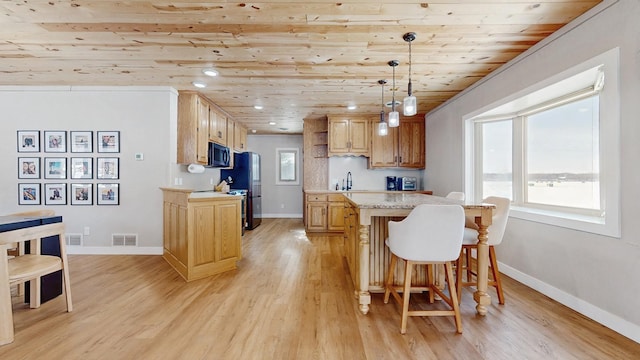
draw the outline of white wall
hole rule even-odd
[[[45,206],[24,205],[18,206],[18,182],[52,183],[62,182],[69,185],[74,182],[89,182],[94,184],[94,205],[88,206],[54,205],[46,206],[63,216],[67,233],[82,234],[85,227],[89,227],[91,235],[84,237],[84,245],[93,252],[161,253],[162,243],[162,194],[158,187],[168,185],[179,170],[175,164],[170,163],[171,152],[175,152],[175,136],[171,137],[171,127],[176,121],[177,92],[169,87],[146,88],[133,87],[0,87],[0,106],[3,118],[0,127],[0,165],[4,170],[0,178],[0,214],[31,210]],[[57,157],[85,157],[116,156],[120,158],[120,179],[113,182],[120,183],[120,206],[95,205],[95,184],[102,181],[95,179],[83,181],[67,179],[63,180],[38,179],[34,180],[18,179],[17,160],[18,156]],[[17,130],[39,130],[90,131],[99,131],[120,131],[121,151],[116,154],[97,153],[94,146],[94,154],[67,153],[17,153]],[[140,249],[111,249],[111,233],[138,234]],[[143,153],[144,161],[138,161],[134,159],[134,153]]]
[[[353,190],[378,190],[376,191],[386,190],[386,176],[410,176],[417,177],[418,181],[418,189],[427,189],[422,186],[422,182],[423,172],[419,170],[395,169],[367,169],[368,158],[362,157],[347,156],[349,157],[329,157],[329,190],[335,190],[336,181],[341,189],[344,181],[346,186],[346,180],[348,172],[352,173]]]
[[[302,207],[303,203],[302,196],[302,189],[303,183],[301,178],[299,185],[276,185],[276,148],[299,148],[299,176],[302,177],[302,159],[303,139],[302,135],[250,135],[247,142],[249,151],[257,153],[261,155],[262,176],[261,180],[262,186],[262,202],[263,218],[302,218]]]
[[[640,169],[637,165],[640,148],[637,138],[640,133],[640,44],[640,27],[637,20],[640,16],[640,3],[636,1],[606,1],[512,62],[502,67],[479,83],[427,115],[426,143],[427,151],[426,187],[431,188],[438,194],[462,188],[464,181],[464,157],[463,116],[615,47],[620,47],[620,90],[621,160],[622,238],[613,238],[511,218],[503,242],[496,250],[504,272],[640,343],[640,309],[637,305],[640,292],[640,281],[635,280],[640,259],[640,242],[634,218],[640,213]]]

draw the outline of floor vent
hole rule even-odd
[[[78,233],[79,234],[73,233],[67,233],[65,236],[66,245],[69,246],[82,246],[83,242],[83,235]]]
[[[136,234],[112,234],[112,245],[115,246],[137,246],[138,235]]]

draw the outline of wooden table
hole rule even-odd
[[[0,345],[11,343],[14,337],[14,331],[12,317],[12,304],[9,284],[7,244],[11,242],[11,232],[19,232],[23,233],[26,228],[33,239],[39,239],[48,238],[56,236],[64,236],[64,225],[60,216],[33,217],[13,216],[0,216],[0,263]],[[58,281],[54,278],[52,282],[54,288],[50,291],[46,290],[49,286],[34,286],[32,295],[40,297],[43,299],[49,299],[62,293],[61,285],[57,286],[62,280]],[[40,244],[34,244],[34,248],[40,248]],[[48,293],[41,296],[41,291]]]
[[[387,235],[386,225],[389,217],[406,217],[418,204],[457,204],[463,206],[466,216],[474,218],[478,228],[478,263],[477,290],[474,294],[474,299],[477,304],[476,309],[479,315],[487,315],[487,306],[491,304],[491,298],[487,291],[488,282],[489,248],[487,244],[488,228],[491,224],[494,205],[490,204],[463,202],[442,197],[404,192],[390,193],[375,193],[345,193],[346,201],[346,209],[345,250],[356,289],[356,298],[358,298],[360,311],[364,314],[368,313],[371,301],[370,290],[377,286],[375,281],[372,285],[370,276],[379,276],[378,283],[383,287],[385,269],[384,241]]]

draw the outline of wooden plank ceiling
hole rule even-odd
[[[260,133],[302,133],[302,119],[345,113],[350,103],[359,106],[353,113],[378,115],[381,108],[381,88],[377,81],[382,78],[392,84],[392,69],[386,62],[395,59],[401,64],[396,68],[396,101],[406,96],[409,74],[409,45],[401,36],[413,31],[418,35],[412,43],[412,82],[420,113],[427,112],[491,72],[599,3],[595,0],[440,0],[424,3],[401,0],[380,1],[348,0],[342,2],[289,0],[255,2],[213,1],[208,2],[137,0],[122,1],[100,0],[7,0],[0,3],[0,85],[112,85],[171,86],[179,90],[196,90],[191,82],[204,81],[208,87],[198,90],[218,104],[237,120]],[[202,68],[214,67],[221,74],[215,78],[204,76]],[[385,88],[385,103],[392,99],[392,85]],[[263,110],[255,110],[253,105],[263,105]]]

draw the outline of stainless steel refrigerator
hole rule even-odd
[[[260,155],[252,152],[234,153],[234,169],[221,169],[221,180],[227,180],[230,176],[232,180],[229,187],[233,190],[247,190],[246,203],[246,213],[247,229],[255,229],[261,222],[262,213],[261,206],[261,178]]]

